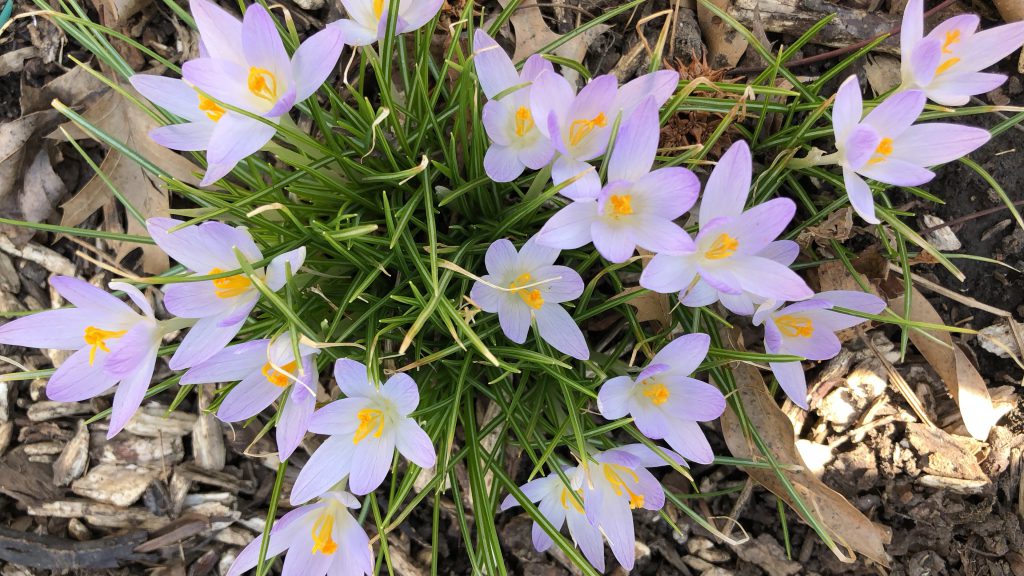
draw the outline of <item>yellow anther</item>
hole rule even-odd
[[[530,284],[533,280],[529,273],[523,273],[507,286],[524,301],[527,305],[536,310],[541,308],[544,303],[544,299],[539,289],[523,289],[519,287]]]
[[[381,438],[384,428],[384,416],[382,411],[370,408],[366,408],[356,413],[359,420],[359,425],[353,438],[353,443],[357,444],[372,433],[375,438]]]
[[[214,285],[216,297],[223,299],[235,297],[244,293],[250,289],[252,282],[244,275],[235,275],[227,277],[211,280]],[[219,268],[212,268],[208,274],[211,275],[218,274],[225,271]]]
[[[945,39],[942,48],[942,52],[948,54],[952,54],[951,46],[960,42],[961,40],[961,32],[958,28],[945,32]]]
[[[89,361],[89,366],[93,365],[97,349],[99,349],[109,353],[110,351],[105,340],[121,338],[128,330],[112,331],[105,330],[91,326],[85,327],[84,336],[85,343],[90,346]]]
[[[633,214],[634,212],[631,205],[631,195],[611,195],[609,198],[609,202],[612,207],[612,215],[616,217],[619,216]]]
[[[520,106],[515,113],[515,133],[517,137],[522,137],[531,131],[535,125],[531,112],[524,106]]]
[[[312,527],[311,533],[313,541],[312,553],[315,554],[319,552],[326,555],[331,555],[336,551],[338,547],[332,536],[334,517],[333,513],[328,510],[324,510],[317,518]]]
[[[813,320],[805,316],[787,315],[783,315],[773,319],[776,325],[782,334],[788,337],[810,338],[814,332]]]
[[[561,504],[567,511],[571,505],[578,513],[583,513],[584,509],[576,499],[576,498],[571,495],[569,489],[563,487],[561,497]],[[583,493],[582,489],[576,491],[578,495],[582,498]]]
[[[275,75],[268,70],[256,67],[250,67],[248,78],[248,87],[251,93],[255,96],[273,103],[277,101],[277,91],[278,87]]]
[[[384,5],[384,0],[373,0],[373,9],[375,17],[378,21],[382,17]]]
[[[611,485],[616,495],[621,497],[624,493],[629,495],[631,509],[641,508],[644,504],[644,495],[633,492],[622,478],[620,471],[632,477],[633,483],[639,483],[639,477],[634,471],[620,465],[612,464],[603,464],[602,466],[604,475]]]
[[[712,260],[718,260],[727,258],[733,255],[738,248],[738,241],[727,233],[722,233],[715,239],[710,248],[704,253],[705,258]]]
[[[670,397],[670,392],[664,384],[647,379],[642,382],[642,394],[649,399],[655,405],[660,405],[666,402]]]
[[[268,362],[262,367],[262,374],[266,377],[269,382],[278,387],[285,387],[290,384],[291,378],[295,371],[297,363],[293,361],[281,367],[281,371],[275,368]]]
[[[204,112],[209,119],[215,122],[219,121],[221,117],[225,114],[225,110],[210,99],[202,94],[198,94],[199,100],[198,109]]]
[[[603,111],[590,120],[582,119],[576,120],[570,124],[569,135],[570,145],[574,146],[578,145],[581,141],[597,127],[603,127],[607,125],[607,120]]]
[[[886,137],[881,139],[881,140],[876,148],[874,155],[869,159],[868,164],[876,164],[884,161],[892,154],[894,149],[893,144],[893,139]]]
[[[957,57],[953,57],[944,61],[937,67],[936,71],[936,75],[940,75],[949,70],[953,66],[958,63],[961,59]]]

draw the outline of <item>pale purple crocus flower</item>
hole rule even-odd
[[[227,347],[185,372],[180,379],[181,385],[238,382],[221,402],[216,416],[226,422],[236,422],[249,419],[263,411],[282,396],[286,398],[276,426],[277,445],[280,459],[286,460],[301,442],[307,430],[315,407],[318,376],[315,360],[319,350],[303,343],[299,344],[300,359],[296,360],[290,332],[286,332],[273,339],[261,339]]]
[[[568,267],[553,265],[559,254],[558,249],[542,246],[532,237],[523,246],[519,253],[508,239],[500,239],[490,245],[485,255],[485,264],[488,274],[473,284],[469,297],[485,312],[497,313],[502,330],[509,339],[518,344],[524,343],[530,328],[532,319],[536,320],[538,336],[559,351],[580,360],[589,359],[589,350],[581,330],[573,319],[560,303],[575,299],[582,294],[584,286],[582,279],[577,272]]]
[[[578,178],[561,190],[561,194],[573,200],[588,197],[595,197],[601,192],[601,182],[595,167],[586,162],[603,155],[608,146],[612,130],[617,118],[626,121],[639,104],[648,96],[653,97],[658,109],[671,97],[678,84],[679,75],[676,71],[664,70],[636,78],[620,88],[614,75],[603,75],[592,79],[577,95],[573,86],[562,76],[552,71],[541,72],[534,80],[530,96],[532,116],[541,132],[549,138],[559,153],[552,166],[552,178],[556,185]]]
[[[225,347],[238,332],[258,301],[261,293],[244,273],[223,278],[167,284],[164,289],[164,304],[168,311],[178,317],[199,319],[182,340],[168,365],[177,370],[191,367],[205,360]],[[237,250],[250,262],[257,262],[264,257],[247,230],[212,221],[171,231],[185,222],[169,218],[149,218],[146,223],[150,235],[161,249],[192,272],[199,275],[212,275],[239,268]],[[305,248],[301,247],[275,257],[266,269],[254,269],[254,276],[265,283],[271,291],[280,290],[286,283],[286,269],[297,272],[305,257]]]
[[[275,521],[271,531],[266,556],[267,560],[287,551],[281,576],[359,576],[373,574],[374,564],[372,550],[367,534],[348,510],[361,508],[358,500],[344,490],[334,489],[323,494],[318,502],[296,508]],[[227,572],[227,576],[240,576],[257,565],[264,535],[260,535],[246,546],[238,555]]]
[[[530,107],[531,82],[544,71],[553,71],[552,65],[540,55],[532,55],[526,62],[521,73],[517,72],[512,61],[496,42],[482,30],[477,29],[474,36],[474,65],[482,90],[489,100],[484,106],[482,117],[484,127],[492,143],[485,155],[483,165],[488,177],[497,182],[509,182],[519,177],[526,168],[538,170],[549,164],[554,154],[554,148],[548,138],[537,126]]]
[[[165,328],[156,319],[152,308],[142,293],[132,285],[113,281],[108,286],[113,290],[123,291],[138,308],[141,314],[116,297],[80,279],[64,276],[55,276],[49,281],[58,293],[75,307],[40,312],[8,322],[0,327],[0,343],[18,346],[75,351],[51,376],[46,386],[46,394],[49,399],[62,402],[80,402],[100,395],[116,385],[107,437],[112,438],[122,429],[141,404],[152,378],[158,351]]]
[[[298,102],[310,97],[335,68],[343,46],[343,35],[339,27],[328,26],[302,43],[290,58],[269,13],[259,4],[250,5],[241,21],[207,0],[190,0],[190,7],[201,36],[203,55],[184,64],[182,70],[184,82],[205,95],[191,94],[180,85],[139,75],[133,77],[133,85],[153,101],[191,122],[176,128],[156,130],[150,134],[157,143],[176,150],[207,150],[208,169],[200,185],[206,186],[226,175],[238,162],[262,148],[276,133],[275,123]],[[267,119],[269,124],[241,114],[227,113],[212,98]]]
[[[703,464],[711,463],[714,457],[711,447],[698,423],[717,419],[725,409],[725,397],[715,386],[689,377],[706,356],[710,343],[710,336],[700,333],[681,336],[662,348],[636,378],[621,376],[610,379],[603,384],[598,394],[598,409],[606,419],[615,420],[629,415],[642,433],[650,439],[664,439],[672,448],[686,459]]]
[[[930,181],[936,174],[925,167],[950,162],[975,150],[990,140],[990,134],[985,129],[945,123],[929,123],[914,125],[924,108],[926,97],[922,90],[911,90],[898,93],[887,98],[862,119],[863,110],[860,86],[856,76],[851,76],[839,87],[834,104],[832,118],[837,149],[836,162],[842,166],[845,185],[852,207],[866,222],[876,224],[880,222],[876,216],[871,189],[862,177],[897,186],[916,186]],[[823,157],[818,163],[825,163]]]
[[[701,281],[720,294],[735,296],[750,294],[763,299],[782,300],[802,300],[814,294],[801,277],[774,257],[779,246],[772,246],[773,242],[790,222],[795,213],[795,204],[789,198],[776,198],[743,211],[750,185],[752,169],[750,152],[745,142],[737,141],[722,157],[710,175],[699,211],[699,232],[695,240],[696,250],[686,253],[663,252],[655,255],[644,270],[640,279],[641,286],[660,293],[682,292],[681,299]]]
[[[720,301],[725,308],[735,314],[749,316],[754,314],[757,307],[767,302],[775,302],[774,298],[766,298],[745,290],[738,294],[731,294],[720,292],[702,279],[698,277],[697,282],[679,293],[679,302],[685,306],[694,308],[708,306]],[[777,240],[768,244],[757,256],[767,258],[787,267],[793,264],[799,254],[800,249],[798,243],[787,240]],[[742,212],[742,205],[737,209],[737,214]]]
[[[692,239],[674,220],[691,208],[696,200],[700,186],[698,179],[690,170],[679,167],[666,167],[651,171],[658,146],[659,130],[657,105],[653,97],[648,97],[622,125],[608,161],[607,182],[597,197],[581,197],[551,217],[537,234],[536,241],[543,245],[563,249],[575,249],[592,241],[599,253],[611,262],[620,263],[631,257],[637,247],[653,252],[685,253],[696,250]]]
[[[563,472],[570,485],[566,485],[557,473],[533,480],[521,486],[520,489],[529,500],[536,503],[541,514],[559,531],[565,523],[573,541],[580,549],[589,562],[598,570],[603,572],[605,568],[603,542],[600,530],[589,522],[580,501],[584,497],[580,481],[581,476],[577,468],[564,467]],[[532,539],[535,549],[539,552],[544,552],[552,546],[553,540],[538,523],[534,522],[532,528]],[[520,504],[513,496],[509,494],[501,504],[500,510],[504,511]],[[571,486],[574,481],[577,485]]]
[[[396,35],[414,31],[420,28],[433,19],[442,7],[443,0],[341,0],[349,18],[336,21],[328,27],[335,26],[342,30],[346,43],[352,46],[364,46],[383,39],[387,31],[388,11],[392,4],[398,4],[398,12],[395,31]]]
[[[928,34],[924,36],[924,0],[910,0],[905,7],[901,32],[901,56],[902,88],[923,90],[929,100],[945,106],[961,106],[969,103],[971,96],[988,92],[1002,85],[1008,78],[1002,74],[980,72],[1011,54],[1024,44],[1024,22],[1015,22],[978,32],[979,16],[972,14],[961,14],[948,19],[938,25]]]
[[[614,556],[625,570],[631,570],[635,561],[635,540],[632,510],[639,508],[655,511],[660,510],[664,504],[665,496],[661,485],[647,469],[669,464],[652,450],[641,444],[632,444],[589,455],[590,460],[579,466],[578,483],[582,489],[585,514],[590,523],[599,528],[607,540]],[[664,448],[663,452],[679,464],[683,463],[682,457]]]
[[[335,378],[346,397],[330,403],[314,413],[308,430],[330,436],[314,453],[299,474],[290,496],[292,505],[301,504],[321,494],[348,475],[351,492],[357,495],[367,494],[381,485],[390,469],[395,450],[413,463],[423,468],[433,467],[436,461],[435,451],[428,435],[410,415],[419,404],[418,388],[411,377],[403,373],[394,374],[383,385],[377,386],[369,380],[366,366],[353,360],[341,359],[335,365]]]
[[[868,320],[832,310],[836,307],[872,314],[877,314],[886,308],[885,302],[879,298],[867,293],[852,291],[828,291],[817,294],[813,298],[781,308],[777,306],[763,306],[754,316],[754,325],[765,324],[765,350],[771,354],[793,355],[816,361],[831,359],[839,353],[841,344],[835,332],[855,326]],[[808,410],[806,380],[800,362],[769,362],[770,367],[780,385],[791,401]]]

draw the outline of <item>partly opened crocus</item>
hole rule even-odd
[[[167,284],[165,288],[164,305],[170,313],[183,318],[199,319],[182,341],[168,364],[173,370],[189,368],[208,358],[225,347],[240,329],[261,296],[247,275],[239,274],[217,279]],[[198,275],[213,275],[236,269],[240,266],[236,249],[250,262],[262,261],[263,255],[247,230],[212,221],[174,231],[169,230],[185,223],[171,218],[150,218],[147,222],[148,231],[158,246],[172,258]],[[299,248],[274,258],[266,269],[256,269],[254,275],[275,292],[286,284],[286,269],[297,272],[305,257],[305,248]]]
[[[295,359],[290,332],[286,332],[273,340],[266,339],[256,340],[228,347],[190,369],[179,379],[182,385],[240,381],[222,401],[217,412],[217,417],[226,422],[235,422],[249,419],[261,412],[284,395],[285,401],[275,428],[280,459],[287,459],[303,439],[315,407],[318,376],[314,359],[319,350],[299,343],[299,359]]]
[[[200,33],[204,55],[182,65],[183,80],[201,94],[190,93],[181,86],[136,75],[132,84],[152,101],[191,121],[181,127],[154,131],[152,137],[160,144],[178,150],[207,150],[208,169],[201,184],[208,185],[226,175],[238,162],[262,148],[276,133],[275,123],[298,102],[310,97],[335,68],[343,46],[341,28],[328,26],[302,43],[290,58],[271,17],[260,4],[249,5],[242,22],[207,0],[191,0],[190,7]],[[223,102],[269,120],[265,122],[226,110],[213,100]]]
[[[879,298],[867,293],[851,291],[830,291],[817,294],[813,298],[778,309],[764,306],[754,317],[754,324],[764,323],[765,335],[765,348],[768,353],[793,355],[816,361],[831,359],[839,353],[842,344],[834,333],[867,321],[862,318],[832,310],[837,307],[876,315],[885,308],[885,302]],[[793,402],[804,409],[808,409],[806,382],[800,362],[771,362],[770,367],[780,386]]]
[[[531,88],[531,112],[536,125],[545,136],[549,138],[559,153],[552,167],[552,178],[556,185],[577,178],[560,191],[565,196],[572,199],[597,196],[601,190],[601,183],[596,168],[586,162],[603,155],[608,146],[613,126],[619,116],[624,122],[641,102],[650,95],[658,108],[666,102],[677,86],[679,77],[676,71],[660,71],[642,76],[619,88],[617,80],[613,75],[605,75],[592,79],[577,95],[572,85],[562,76],[547,70],[536,77]]]
[[[776,198],[742,211],[749,190],[752,170],[750,152],[745,142],[737,141],[722,157],[709,178],[699,212],[700,230],[695,240],[696,250],[685,253],[662,252],[654,257],[643,272],[639,283],[644,287],[660,293],[682,292],[681,298],[701,280],[720,294],[738,296],[748,293],[764,299],[783,300],[800,300],[810,297],[813,293],[803,280],[785,265],[763,253],[787,226],[795,213],[795,204],[787,198]]]
[[[562,249],[577,248],[592,241],[600,254],[613,263],[623,262],[632,256],[637,246],[652,252],[692,252],[695,248],[689,235],[673,221],[692,207],[699,192],[699,181],[691,171],[680,167],[667,167],[652,171],[659,138],[658,113],[654,98],[648,97],[621,127],[608,162],[608,182],[597,197],[579,198],[558,212],[546,223],[536,237],[537,243]]]
[[[517,72],[511,60],[496,42],[482,30],[478,29],[474,36],[474,60],[477,76],[484,94],[490,99],[483,108],[483,125],[492,143],[484,157],[484,169],[488,176],[496,182],[509,182],[520,176],[526,167],[537,170],[547,165],[554,155],[554,149],[549,139],[537,126],[530,107],[531,82],[543,71],[553,71],[552,64],[539,55],[533,55],[526,62],[521,73]]]
[[[1011,54],[1024,44],[1024,22],[1016,22],[978,32],[979,16],[972,14],[962,14],[945,20],[924,36],[924,0],[911,0],[906,4],[901,31],[901,65],[904,89],[921,89],[934,102],[949,106],[960,106],[968,103],[971,96],[993,90],[1006,82],[1006,75],[980,72]]]
[[[638,429],[650,439],[663,439],[683,457],[698,463],[711,463],[714,456],[710,446],[698,422],[718,419],[725,407],[725,397],[716,387],[689,377],[706,356],[710,342],[709,335],[697,333],[679,337],[659,351],[635,379],[628,376],[615,377],[604,383],[598,395],[598,407],[604,417],[611,420],[631,416]]]
[[[423,26],[437,14],[442,4],[442,0],[341,0],[349,18],[332,23],[329,27],[335,26],[344,32],[345,42],[352,46],[364,46],[383,39],[387,30],[388,12],[390,8],[397,7],[398,11],[395,33],[400,34],[413,31]]]
[[[420,467],[429,468],[435,465],[436,455],[430,438],[410,415],[419,404],[418,388],[412,378],[403,373],[395,374],[379,387],[369,381],[366,366],[356,361],[341,359],[335,365],[335,378],[346,397],[332,402],[315,413],[308,428],[312,432],[330,436],[314,453],[299,474],[290,496],[293,505],[301,504],[323,493],[347,475],[352,492],[357,495],[367,494],[380,486],[391,466],[395,450]]]
[[[548,476],[530,481],[520,487],[525,496],[537,505],[540,513],[558,530],[567,523],[570,536],[590,563],[602,573],[605,569],[603,545],[601,531],[587,519],[582,503],[583,491],[579,485],[574,487],[566,485],[558,474],[553,473]],[[552,546],[553,540],[538,523],[534,522],[532,529],[532,540],[537,551],[544,552]],[[563,472],[568,481],[580,484],[581,476],[577,468],[566,467]],[[504,511],[518,505],[518,501],[510,494],[502,503],[500,510]]]
[[[46,387],[47,397],[55,401],[76,402],[99,396],[117,384],[107,437],[113,437],[122,429],[140,405],[151,381],[161,339],[165,332],[143,294],[131,285],[117,282],[110,283],[110,289],[123,291],[140,310],[141,314],[114,296],[82,280],[64,276],[55,276],[49,281],[60,295],[76,307],[41,312],[8,322],[0,327],[0,343],[18,346],[76,351],[51,376]]]
[[[536,319],[538,336],[559,351],[581,360],[589,359],[589,350],[580,328],[560,303],[575,299],[583,293],[584,284],[578,273],[567,267],[554,265],[560,250],[542,246],[531,237],[518,253],[510,241],[502,239],[491,244],[485,255],[485,264],[488,273],[473,285],[470,297],[484,311],[498,314],[502,330],[509,339],[518,344],[524,343],[530,328],[532,319]]]
[[[348,509],[360,509],[360,503],[350,493],[335,489],[324,494],[318,502],[296,508],[274,522],[267,545],[266,559],[272,558],[287,550],[281,576],[359,576],[373,574],[373,556],[368,536]],[[227,572],[227,576],[240,576],[257,565],[264,536],[260,535],[241,551]]]
[[[900,92],[887,98],[862,119],[862,98],[857,76],[851,76],[840,86],[835,99],[832,118],[837,150],[837,161],[842,167],[845,186],[853,209],[868,223],[877,223],[871,189],[861,176],[896,186],[917,186],[930,180],[936,175],[925,167],[949,162],[970,153],[988,141],[991,135],[984,129],[959,125],[940,123],[913,124],[922,113],[925,103],[925,93],[919,90]]]

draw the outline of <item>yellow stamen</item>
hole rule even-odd
[[[733,255],[738,248],[738,241],[726,233],[721,233],[712,244],[710,249],[706,251],[704,255],[706,259],[715,260],[724,259]]]
[[[98,348],[99,349],[109,353],[110,351],[105,340],[121,338],[128,330],[112,331],[105,330],[91,326],[85,327],[84,336],[85,343],[90,346],[89,361],[90,366],[94,365],[95,356]]]
[[[952,54],[952,50],[950,50],[950,46],[959,43],[961,40],[961,32],[958,28],[945,32],[945,40],[942,48],[942,52],[948,54]]]
[[[376,20],[380,20],[382,16],[384,5],[384,0],[373,0],[373,9]]]
[[[534,309],[540,309],[544,303],[544,299],[539,289],[521,289],[520,286],[528,285],[533,281],[532,276],[528,273],[522,274],[509,284],[509,288],[513,290],[513,293],[519,295],[522,300],[529,306]]]
[[[269,382],[278,387],[284,387],[288,386],[291,380],[290,376],[294,374],[297,364],[295,360],[281,367],[281,371],[275,368],[268,362],[262,367],[262,374],[266,377]]]
[[[875,150],[875,154],[869,159],[868,164],[877,164],[884,161],[892,154],[894,149],[893,144],[893,139],[886,137],[882,138]]]
[[[937,67],[935,75],[940,75],[949,70],[953,66],[958,63],[961,59],[957,57],[953,57],[944,61]]]
[[[563,487],[561,497],[561,503],[564,509],[568,510],[571,505],[578,513],[583,513],[584,509],[576,499],[570,493],[569,489]],[[582,497],[583,493],[582,489],[576,491],[579,496]]]
[[[617,217],[623,215],[633,214],[634,212],[631,205],[631,195],[610,195],[609,200],[612,207],[612,213],[613,217]]]
[[[332,532],[334,520],[334,515],[328,510],[324,510],[317,518],[312,527],[311,532],[314,544],[311,553],[315,554],[319,552],[326,555],[332,555],[338,548],[332,536]]]
[[[593,131],[597,127],[605,127],[607,123],[606,115],[602,112],[590,120],[584,119],[576,120],[570,124],[569,135],[570,145],[575,146],[579,144],[583,138]]]
[[[384,428],[384,416],[382,411],[370,408],[366,408],[356,413],[360,423],[353,438],[353,443],[357,444],[372,433],[375,438],[381,438]]]
[[[620,475],[620,471],[624,472],[632,477],[634,484],[639,482],[638,475],[632,470],[620,465],[612,464],[603,464],[602,466],[604,475],[611,485],[617,496],[622,496],[625,492],[629,497],[631,510],[644,506],[644,495],[633,492],[627,485]]]
[[[215,288],[215,293],[216,297],[223,299],[239,296],[250,289],[252,282],[244,275],[236,275],[212,280]],[[210,275],[218,274],[225,271],[219,268],[214,268],[209,271]]]
[[[275,75],[268,70],[256,67],[251,67],[249,71],[248,82],[248,87],[251,93],[255,96],[273,103],[277,101],[277,83]]]
[[[788,337],[810,338],[814,332],[813,320],[805,316],[783,315],[773,319],[776,325],[782,334]]]
[[[652,404],[656,405],[660,405],[666,402],[670,397],[670,392],[664,384],[656,382],[651,379],[646,379],[641,383],[643,387],[642,394],[651,400]]]
[[[522,137],[531,131],[535,125],[531,112],[524,106],[520,106],[515,113],[515,133],[517,137]]]
[[[208,118],[215,122],[219,121],[221,117],[225,114],[225,110],[214,102],[214,101],[201,94],[198,94],[199,98],[199,102],[198,109],[204,112]]]

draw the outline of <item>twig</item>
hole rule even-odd
[[[1004,204],[999,206],[979,211],[933,226],[921,230],[917,233],[923,235],[936,230],[965,223],[971,220],[999,212],[1008,209],[1007,205]],[[1024,206],[1024,200],[1012,202],[1015,207]]]

